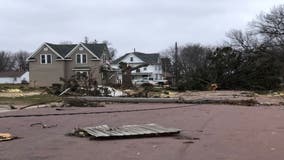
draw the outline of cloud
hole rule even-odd
[[[241,29],[245,27],[247,23],[263,10],[267,11],[272,7],[282,2],[278,0],[272,2],[261,0],[220,0],[216,1],[208,0],[180,0],[174,1],[154,0],[150,1],[140,0],[106,0],[102,1],[96,0],[86,0],[82,1],[76,0],[31,0],[27,1],[21,0],[0,0],[0,17],[1,21],[0,30],[0,50],[5,50],[16,51],[21,49],[31,51],[35,50],[40,44],[46,41],[56,43],[63,41],[70,41],[77,42],[82,41],[84,36],[89,36],[90,39],[105,40],[112,42],[113,46],[122,54],[136,48],[140,51],[151,52],[155,52],[165,49],[176,41],[183,43],[197,42],[214,45],[222,42],[227,31],[234,28]]]

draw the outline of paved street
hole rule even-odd
[[[250,160],[265,160],[269,159],[280,160],[284,159],[284,111],[281,106],[267,107],[250,107],[223,105],[200,105],[178,104],[113,104],[100,108],[68,108],[63,111],[59,111],[54,108],[46,108],[25,110],[13,112],[0,113],[0,132],[8,132],[21,138],[15,140],[0,143],[0,160],[12,160],[16,159],[27,160],[36,160],[40,159],[49,160],[53,159],[68,160],[92,160],[96,159],[105,160],[132,160],[136,159],[149,160],[180,160],[184,159],[203,160],[237,160],[241,159]],[[161,137],[149,138],[91,141],[86,138],[71,137],[64,135],[74,128],[107,124],[113,127],[128,124],[144,124],[146,123],[156,123],[168,127],[179,128],[183,130],[179,136],[175,137]],[[57,127],[49,128],[43,128],[36,126],[30,127],[31,124],[41,122],[48,125],[57,125]],[[10,117],[13,115],[21,116],[30,115],[35,115],[30,117]],[[46,114],[45,116],[35,117],[40,114]],[[71,113],[74,115],[67,115]]]

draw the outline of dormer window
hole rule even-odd
[[[51,64],[52,62],[52,55],[50,54],[41,54],[40,56],[40,60],[41,64]]]
[[[130,62],[133,62],[133,57],[130,57]]]
[[[76,63],[79,64],[86,64],[87,62],[87,55],[85,54],[77,54],[76,57]]]

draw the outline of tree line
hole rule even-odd
[[[11,71],[27,71],[29,69],[28,64],[26,61],[27,57],[31,54],[25,51],[20,51],[13,53],[4,51],[0,51],[0,72]]]
[[[173,47],[165,51],[172,61],[172,65],[170,69],[176,77],[177,84],[176,85],[178,89],[189,90],[206,90],[212,84],[217,84],[219,89],[226,89],[265,90],[275,90],[280,88],[283,81],[284,73],[284,5],[276,6],[268,13],[262,13],[254,20],[249,23],[247,29],[243,31],[235,29],[227,33],[228,40],[223,45],[215,47],[211,47],[198,44],[190,44],[178,47],[178,55],[175,59]]]

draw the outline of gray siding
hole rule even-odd
[[[74,69],[76,67],[90,67],[91,69],[90,74],[91,72],[92,78],[95,78],[100,85],[101,83],[101,78],[100,67],[102,64],[103,63],[99,60],[90,60],[93,59],[93,56],[86,50],[85,49],[81,51],[78,49],[81,47],[78,47],[72,54],[70,57],[72,60],[72,61],[70,60],[66,61],[66,77],[69,78],[76,73],[71,69]],[[87,63],[85,64],[77,64],[76,61],[76,54],[81,54],[79,53],[83,53],[87,54]]]
[[[42,47],[39,52],[41,52],[35,56],[35,61],[33,62],[29,62],[30,74],[30,85],[34,87],[49,86],[50,86],[54,83],[61,83],[60,81],[60,77],[64,77],[64,61],[60,61],[56,60],[57,56],[57,55],[53,53],[50,49],[48,51],[44,51],[43,48],[45,47]],[[52,56],[52,64],[40,64],[40,54],[51,54]]]

